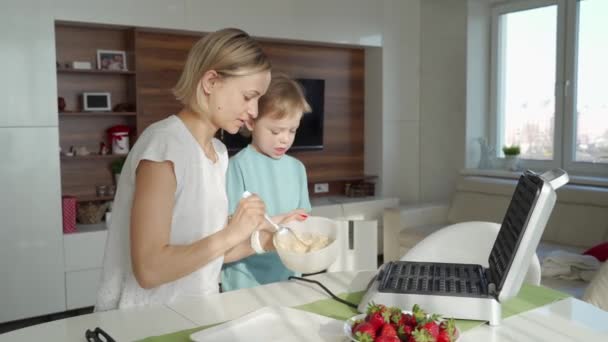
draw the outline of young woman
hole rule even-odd
[[[265,205],[259,197],[254,196],[241,200],[229,221],[225,179],[228,162],[227,150],[224,145],[213,137],[220,128],[232,133],[257,116],[258,100],[266,91],[270,81],[270,64],[257,42],[246,33],[237,29],[224,29],[205,36],[193,46],[188,56],[182,75],[174,89],[175,96],[184,106],[180,112],[150,126],[143,132],[127,157],[117,189],[105,252],[103,273],[96,306],[97,311],[156,303],[168,303],[180,296],[200,296],[217,292],[222,263],[234,261],[253,253],[250,244],[250,235],[256,230],[272,228],[264,222]],[[296,213],[276,219],[288,222]]]

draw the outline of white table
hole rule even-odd
[[[175,303],[165,306],[151,306],[128,310],[117,310],[80,316],[43,324],[0,335],[0,342],[9,341],[84,341],[84,330],[100,326],[109,333],[118,341],[127,341],[235,319],[242,315],[267,305],[295,306],[322,299],[330,298],[317,285],[295,281],[273,284],[200,298],[184,298]],[[494,327],[484,325],[464,333],[461,341],[500,341],[608,341],[608,313],[572,297],[564,300],[502,320],[502,326]],[[375,272],[370,270],[360,272],[349,272],[329,273],[310,277],[320,281],[334,293],[353,292],[363,290]]]
[[[166,334],[177,331],[195,327],[194,323],[165,306],[160,305],[124,310],[116,310],[73,317],[32,326],[0,335],[0,342],[25,342],[40,341],[67,342],[76,341],[80,342],[85,341],[85,330],[100,327],[110,334],[117,341],[131,341],[150,336]]]

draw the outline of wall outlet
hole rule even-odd
[[[329,190],[328,183],[315,183],[314,186],[314,193],[327,193]]]

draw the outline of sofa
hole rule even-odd
[[[383,218],[384,230],[384,261],[397,260],[416,244],[430,234],[448,225],[475,220],[501,223],[518,180],[476,176],[461,176],[457,183],[456,189],[449,203],[432,203],[402,206],[385,210]],[[536,252],[541,262],[551,251],[560,250],[578,253],[601,242],[608,240],[608,188],[568,184],[557,191],[557,202]],[[541,284],[572,295],[581,299],[588,283],[578,280],[566,280],[542,277]]]

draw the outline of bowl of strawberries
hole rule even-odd
[[[439,315],[427,313],[417,305],[414,305],[411,311],[405,311],[396,307],[390,307],[380,304],[370,303],[365,313],[350,318],[344,324],[344,333],[351,341],[362,342],[457,342],[460,336],[460,332],[456,326],[453,319],[443,319]]]

